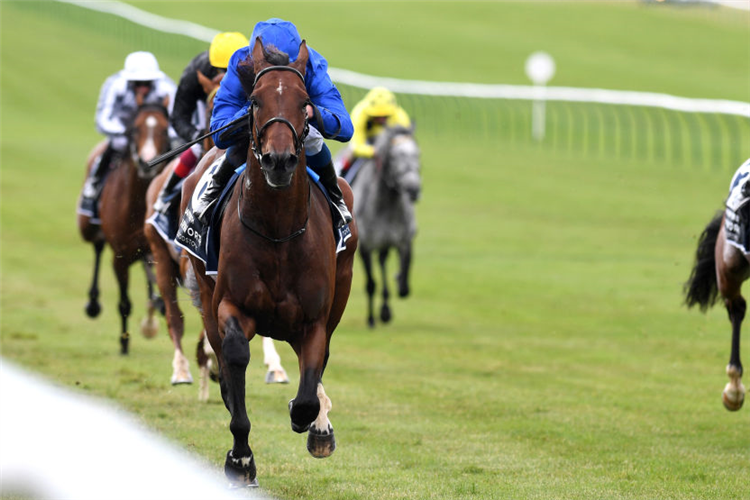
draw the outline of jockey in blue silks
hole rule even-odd
[[[311,116],[309,132],[304,142],[307,164],[316,173],[328,191],[341,216],[336,225],[340,227],[351,221],[351,216],[344,202],[342,193],[337,183],[337,177],[332,161],[330,151],[324,141],[324,137],[347,143],[353,135],[353,126],[340,94],[327,72],[327,60],[308,45],[309,57],[306,68],[305,85],[310,99],[320,112]],[[226,74],[216,95],[210,125],[210,130],[215,130],[247,114],[249,107],[249,97],[241,85],[238,70],[239,63],[250,59],[256,38],[260,37],[265,48],[271,46],[288,55],[291,62],[298,57],[301,39],[295,26],[291,22],[273,18],[256,24],[248,46],[236,50],[230,59]],[[221,133],[214,134],[213,138],[217,147],[227,149],[227,154],[193,209],[194,214],[202,221],[207,210],[216,200],[236,168],[245,160],[247,152],[247,131],[240,132],[222,140]]]

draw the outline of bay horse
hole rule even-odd
[[[304,81],[308,52],[305,40],[301,43],[297,60],[289,65],[266,50],[258,36],[251,55],[252,63],[239,75],[250,100],[250,122],[246,136],[236,147],[246,152],[247,166],[231,193],[222,220],[218,269],[215,280],[205,274],[204,262],[190,255],[198,283],[208,339],[219,360],[221,393],[231,417],[230,428],[234,443],[225,460],[225,473],[232,483],[257,486],[255,460],[248,441],[250,428],[245,399],[245,376],[250,357],[248,342],[256,333],[289,343],[298,356],[300,377],[297,395],[288,404],[292,429],[299,433],[308,431],[307,449],[314,457],[328,457],[336,449],[333,429],[328,418],[331,402],[323,387],[322,378],[328,360],[331,335],[341,319],[350,293],[353,263],[357,240],[356,223],[349,224],[352,232],[343,250],[337,254],[330,208],[322,192],[308,179],[303,144],[308,128],[306,106],[310,104]],[[203,171],[210,165],[207,157],[184,184],[181,207],[184,212]],[[350,187],[343,179],[338,179],[348,207],[353,203]]]
[[[185,282],[190,264],[185,251],[181,252],[163,238],[152,224],[146,223],[143,228],[153,256],[156,280],[164,305],[168,331],[175,349],[172,365],[174,370],[171,379],[172,385],[183,384],[191,384],[193,380],[189,366],[189,362],[182,349],[182,338],[184,334],[184,317],[179,305],[177,294],[177,288],[180,281]],[[199,400],[208,402],[208,379],[212,374],[212,362],[213,354],[202,330],[199,337],[196,353],[200,376],[199,383]],[[263,338],[264,362],[268,368],[266,376],[266,383],[288,383],[288,378],[272,340]],[[153,205],[163,185],[180,160],[175,158],[153,181],[146,194],[146,220],[154,214]],[[210,116],[213,106],[213,100],[225,73],[220,73],[211,79],[197,70],[197,78],[207,96],[206,105],[206,115]],[[214,145],[210,136],[203,141],[203,151],[210,152]],[[222,150],[211,152],[213,158],[222,153]],[[179,203],[179,197],[172,202]]]
[[[741,325],[746,312],[746,302],[741,293],[742,284],[750,275],[750,255],[741,249],[727,237],[727,217],[731,225],[735,221],[736,213],[729,205],[742,189],[740,181],[750,172],[750,159],[735,174],[730,186],[730,195],[727,201],[727,208],[717,213],[706,227],[699,238],[694,265],[689,278],[684,286],[685,302],[689,308],[697,304],[704,313],[721,297],[727,311],[732,329],[730,358],[726,370],[729,381],[724,388],[722,399],[725,408],[731,411],[737,411],[743,406],[745,395],[745,388],[741,381],[743,367],[740,358],[740,337]]]
[[[89,216],[78,214],[77,220],[79,231],[84,241],[92,243],[95,257],[92,281],[88,292],[89,300],[85,310],[89,317],[97,317],[100,311],[98,280],[101,254],[106,244],[110,245],[114,255],[113,266],[119,287],[120,297],[118,305],[121,321],[120,344],[121,354],[129,354],[129,335],[127,323],[131,310],[131,303],[128,296],[129,268],[135,261],[141,260],[146,271],[148,291],[147,316],[141,324],[142,333],[149,338],[156,334],[157,324],[154,315],[157,305],[153,288],[154,278],[149,258],[150,250],[143,231],[143,223],[145,212],[145,195],[149,184],[159,169],[148,169],[148,162],[168,150],[170,143],[168,135],[169,124],[167,107],[168,99],[159,104],[145,104],[139,97],[137,109],[126,133],[128,140],[127,155],[115,161],[102,189],[99,213],[100,224],[95,222]],[[87,176],[97,156],[106,148],[106,141],[102,141],[94,149],[87,160]]]
[[[352,187],[355,203],[354,208],[359,230],[359,252],[366,274],[366,290],[368,297],[368,325],[374,328],[374,297],[376,289],[372,260],[372,253],[377,252],[382,278],[382,304],[379,317],[384,324],[393,319],[389,303],[389,292],[386,262],[390,249],[395,247],[399,256],[399,269],[397,280],[399,297],[405,298],[410,294],[409,275],[412,258],[412,247],[417,228],[414,205],[421,193],[420,150],[413,135],[414,129],[400,126],[386,128],[376,139],[374,145],[376,153],[373,159],[364,159]]]

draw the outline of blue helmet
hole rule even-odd
[[[257,37],[260,37],[265,46],[272,45],[281,51],[288,54],[290,61],[295,61],[299,53],[299,47],[302,41],[296,27],[293,23],[277,18],[272,18],[266,21],[258,22],[255,26],[250,41],[250,50],[252,51]]]

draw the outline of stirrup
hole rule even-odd
[[[353,218],[346,205],[342,202],[341,204],[333,203],[339,215],[339,217],[336,223],[336,228],[341,228],[351,222]]]

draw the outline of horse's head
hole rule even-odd
[[[266,183],[271,187],[277,189],[287,187],[291,184],[293,176],[303,154],[303,143],[308,131],[307,105],[310,104],[304,81],[308,52],[305,41],[301,43],[297,60],[289,65],[287,54],[263,46],[261,39],[258,36],[252,54],[253,69],[251,80],[249,71],[240,71],[241,82],[250,96],[250,148],[264,175]]]
[[[382,178],[388,187],[407,195],[412,202],[416,202],[421,194],[420,157],[420,150],[413,135],[413,126],[409,128],[398,126],[386,129],[374,147],[380,152],[383,162]]]
[[[155,168],[149,168],[148,163],[155,158],[169,149],[170,143],[168,135],[169,123],[167,107],[168,99],[160,104],[144,104],[140,103],[127,133],[129,140],[129,153],[134,164],[137,168],[139,177],[145,179],[151,179],[160,171]]]

